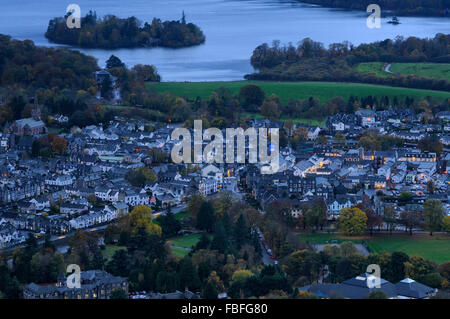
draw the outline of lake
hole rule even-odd
[[[328,44],[347,40],[354,44],[366,43],[401,36],[433,37],[437,33],[448,33],[450,29],[450,18],[438,18],[400,17],[401,25],[386,24],[386,19],[382,19],[382,27],[378,29],[369,29],[366,25],[367,13],[323,8],[309,5],[294,1],[270,0],[132,0],[125,1],[113,0],[71,0],[67,1],[55,0],[16,0],[3,3],[0,13],[0,33],[8,34],[17,39],[32,39],[37,45],[54,46],[43,36],[52,17],[64,15],[67,4],[76,3],[81,7],[83,17],[89,10],[95,10],[98,16],[113,14],[120,17],[136,16],[139,20],[151,22],[154,16],[166,20],[179,20],[184,9],[188,21],[197,24],[207,37],[204,45],[179,49],[157,48],[121,49],[115,50],[85,49],[80,50],[97,58],[101,67],[112,53],[117,56],[129,67],[138,64],[152,64],[156,66],[164,81],[217,81],[240,80],[244,75],[253,72],[249,59],[255,47],[265,42],[270,43],[276,39],[284,43],[292,42],[294,44],[306,37]]]

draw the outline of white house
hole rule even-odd
[[[55,186],[68,186],[73,184],[74,180],[74,179],[72,176],[68,175],[62,175],[58,176],[52,176],[52,178],[45,179],[45,184]]]

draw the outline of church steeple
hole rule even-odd
[[[35,95],[34,100],[34,104],[31,115],[32,115],[32,117],[35,121],[39,121],[41,118],[40,119],[41,113],[40,108],[39,108],[37,95]]]

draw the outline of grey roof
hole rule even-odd
[[[432,288],[417,282],[415,280],[408,278],[407,278],[395,284],[397,291],[397,295],[408,297],[421,299],[427,297],[434,292],[434,289]]]

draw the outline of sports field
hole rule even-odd
[[[409,255],[415,254],[434,261],[438,263],[442,263],[446,261],[450,261],[450,235],[437,235],[431,236],[424,234],[411,236],[407,235],[381,235],[367,236],[349,237],[331,233],[304,233],[299,235],[301,240],[313,244],[340,243],[347,241],[351,241],[355,243],[360,243],[364,241],[371,251],[378,253],[385,251],[389,252],[402,251]]]

